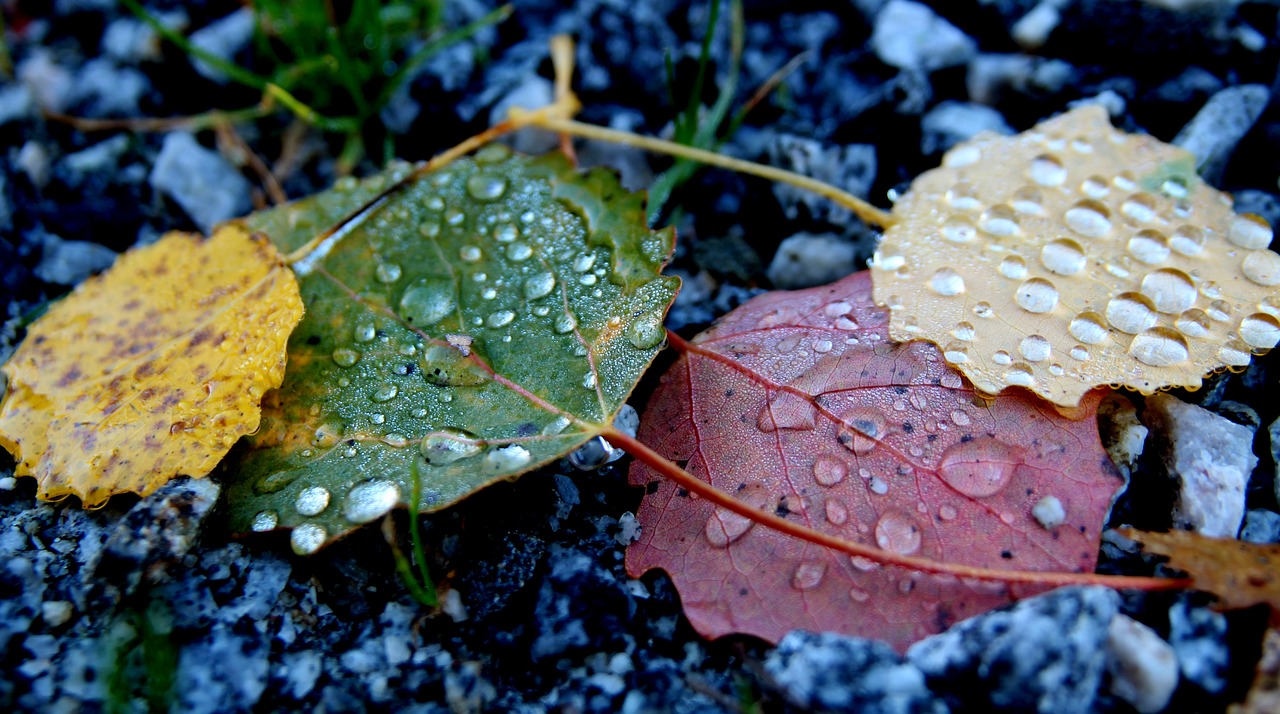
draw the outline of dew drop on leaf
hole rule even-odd
[[[330,500],[330,492],[322,486],[312,486],[300,491],[295,502],[295,509],[301,516],[315,516],[320,514],[328,507]]]
[[[430,465],[446,465],[481,453],[484,449],[484,442],[474,435],[464,430],[456,429],[446,429],[426,435],[420,442],[420,452]]]
[[[303,523],[292,531],[290,539],[292,550],[299,555],[307,555],[315,552],[324,544],[328,537],[326,529],[315,523]]]
[[[992,496],[1004,489],[1010,481],[1021,459],[1017,450],[992,437],[981,436],[969,441],[954,444],[943,453],[938,466],[938,476],[958,492],[967,496],[981,498]]]
[[[395,483],[384,480],[371,480],[356,485],[348,493],[343,505],[343,515],[353,523],[368,523],[382,516],[395,506],[399,498],[399,488]]]

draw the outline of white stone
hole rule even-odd
[[[1243,520],[1245,508],[1245,486],[1257,462],[1252,450],[1253,430],[1197,406],[1187,404],[1168,394],[1158,394],[1148,397],[1143,417],[1160,451],[1167,473],[1177,483],[1178,491],[1173,514],[1175,527],[1188,529],[1210,537],[1235,538]]]
[[[235,55],[252,40],[255,22],[253,10],[246,7],[231,13],[192,33],[189,38],[190,43],[195,47],[211,54],[235,66]],[[193,62],[193,66],[202,76],[219,83],[225,83],[230,80],[221,69],[196,58]]]
[[[1271,93],[1265,85],[1249,84],[1225,88],[1213,95],[1174,139],[1172,143],[1192,153],[1203,177],[1208,181],[1215,181],[1239,142],[1255,123],[1270,101]]]
[[[152,188],[174,200],[203,232],[209,233],[217,223],[246,213],[252,206],[250,198],[250,183],[218,153],[202,147],[189,133],[174,132],[167,135],[149,177]]]
[[[1178,661],[1173,647],[1150,628],[1122,614],[1117,614],[1108,626],[1107,651],[1111,693],[1132,705],[1139,714],[1153,714],[1166,708],[1178,684]]]
[[[1060,8],[1065,4],[1064,0],[1043,0],[1012,25],[1010,32],[1011,36],[1020,47],[1029,50],[1034,50],[1042,46],[1060,22],[1061,18]]]
[[[794,289],[826,284],[855,271],[856,248],[853,243],[829,234],[798,233],[783,240],[765,273],[776,287],[782,289]]]
[[[928,72],[965,63],[976,53],[976,45],[974,41],[927,6],[908,0],[890,0],[880,11],[876,18],[871,39],[871,45],[877,56],[886,64],[902,69],[916,69]]]
[[[1111,392],[1100,403],[1097,412],[1099,431],[1104,448],[1119,471],[1127,479],[1143,452],[1148,430],[1139,419],[1137,410],[1132,401],[1121,393]]]

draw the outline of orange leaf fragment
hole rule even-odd
[[[146,495],[176,475],[205,476],[240,437],[258,429],[262,394],[281,384],[285,367],[287,338],[304,313],[295,278],[269,241],[230,224],[206,239],[194,234],[170,233],[155,244],[126,252],[109,271],[86,281],[31,326],[24,342],[0,370],[8,378],[9,392],[0,407],[0,444],[17,458],[16,475],[36,477],[40,499],[55,500],[76,494],[87,508],[102,506],[112,494],[130,492]]]
[[[1159,533],[1122,529],[1121,534],[1142,544],[1145,551],[1169,557],[1169,566],[1188,573],[1196,588],[1217,596],[1223,609],[1248,608],[1262,603],[1271,606],[1271,627],[1280,625],[1280,544],[1260,544],[1228,539],[1212,538],[1190,531],[1175,530],[1168,533]]]

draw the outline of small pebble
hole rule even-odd
[[[1173,647],[1149,627],[1122,614],[1118,614],[1109,625],[1106,645],[1108,657],[1107,667],[1111,678],[1110,689],[1111,693],[1132,705],[1139,714],[1154,714],[1167,707],[1178,683],[1178,663]]]

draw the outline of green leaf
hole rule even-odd
[[[409,173],[406,166],[247,218],[248,224],[290,252],[352,214],[322,258],[296,263],[306,315],[291,337],[285,383],[264,400],[262,428],[229,458],[226,473],[232,527],[243,531],[293,527],[293,549],[305,554],[409,500],[414,463],[421,469],[421,512],[441,509],[496,481],[509,479],[573,451],[611,421],[666,338],[661,322],[679,281],[658,273],[673,250],[674,232],[647,230],[642,196],[623,192],[614,176],[601,170],[579,175],[563,157],[510,157],[502,147],[488,147],[476,157],[405,183],[367,211],[361,207]]]

